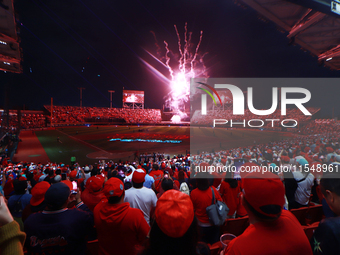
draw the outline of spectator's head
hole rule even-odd
[[[69,200],[70,194],[71,194],[69,186],[62,182],[60,182],[50,186],[48,190],[46,191],[45,196],[45,200],[48,210],[54,211],[55,210],[59,210],[67,207]]]
[[[320,182],[321,190],[326,201],[330,208],[336,215],[340,216],[340,173],[336,173],[334,172],[335,173],[330,173],[324,174],[324,175]]]
[[[98,175],[99,171],[100,173],[99,169],[95,168],[94,167],[91,171],[91,176],[95,176]]]
[[[211,177],[208,173],[200,172],[199,172],[196,177],[196,181],[197,187],[198,189],[203,191],[208,189],[210,186],[210,182],[209,178],[211,178]]]
[[[50,170],[51,169],[47,168],[44,170],[44,174],[48,175]]]
[[[173,164],[171,166],[172,171],[175,172],[176,170],[176,166],[177,165]]]
[[[61,169],[58,168],[55,172],[56,175],[61,175]]]
[[[123,203],[125,195],[124,185],[122,181],[120,179],[116,178],[112,177],[114,178],[111,178],[105,183],[104,188],[104,193],[107,199],[108,199],[108,203],[113,204],[118,204]]]
[[[158,201],[155,211],[155,221],[151,228],[150,235],[150,241],[149,254],[196,254],[196,248],[198,236],[197,225],[197,221],[194,215],[194,210],[193,205],[189,196],[181,192],[174,190],[169,190],[162,195]]]
[[[178,173],[178,180],[185,180],[185,174],[183,170],[180,170]]]
[[[46,192],[50,187],[51,186],[48,182],[44,181],[38,183],[32,188],[31,192],[32,196],[30,202],[31,205],[33,206],[37,206],[41,205],[44,201]]]
[[[62,180],[62,176],[60,175],[56,175],[54,178],[54,183],[60,182]]]
[[[282,163],[285,164],[289,163],[290,161],[290,160],[289,156],[285,155],[282,155],[281,158]]]
[[[157,170],[155,171],[159,170],[159,168],[158,164],[153,164],[153,170]]]
[[[13,181],[13,185],[15,194],[18,195],[25,194],[26,192],[27,186],[27,182],[28,181],[24,180],[17,179]]]
[[[224,181],[228,183],[229,183],[230,187],[232,188],[236,188],[238,185],[238,181],[236,179],[232,178],[232,171],[227,171],[225,177]]]
[[[30,172],[26,172],[28,173],[26,175],[28,181],[29,179],[29,181],[33,179],[34,178],[34,174]]]
[[[134,188],[142,188],[143,186],[143,182],[144,184],[146,174],[144,170],[142,169],[136,169],[133,174],[132,177],[132,184]]]
[[[90,171],[91,171],[89,166],[85,166],[84,171],[86,174],[90,173]]]
[[[121,176],[117,170],[113,170],[109,172],[108,175],[109,180],[112,176],[113,177],[117,178],[123,181],[124,183],[124,177],[122,175]]]
[[[96,193],[101,191],[103,187],[104,183],[104,179],[99,177],[100,176],[91,176],[86,182],[86,189],[88,189],[90,193]]]
[[[162,181],[161,186],[164,191],[165,193],[165,191],[173,189],[173,181],[169,178],[164,178]]]
[[[274,220],[278,218],[281,214],[282,209],[285,202],[284,196],[285,192],[284,186],[282,182],[277,175],[269,172],[252,172],[245,176],[243,180],[243,203],[249,215],[253,215],[256,219],[260,221],[267,220]]]
[[[77,175],[77,171],[76,170],[72,170],[69,175],[69,177],[71,180],[75,180]]]
[[[299,158],[297,161],[299,167],[301,167],[301,170],[303,174],[308,174],[309,172],[308,161],[304,158]]]

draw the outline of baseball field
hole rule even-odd
[[[233,129],[233,130],[191,127],[185,126],[96,126],[83,127],[63,127],[45,130],[27,131],[22,131],[19,136],[21,140],[19,143],[17,151],[13,159],[14,162],[20,161],[37,162],[46,163],[47,161],[54,162],[62,162],[69,165],[71,156],[75,156],[78,162],[83,165],[88,164],[92,164],[101,160],[127,160],[134,161],[136,153],[141,154],[163,153],[172,157],[173,155],[189,153],[191,148],[193,154],[199,151],[215,151],[251,145],[255,143],[264,143],[286,139],[291,137],[291,133],[261,131],[257,130]]]

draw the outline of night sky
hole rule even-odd
[[[192,41],[196,46],[202,29],[203,38],[199,53],[207,53],[204,59],[210,77],[340,77],[340,73],[318,65],[317,58],[302,50],[297,46],[288,45],[287,34],[280,32],[274,23],[261,21],[254,10],[250,8],[245,9],[235,4],[230,0],[175,0],[149,1],[141,0],[119,1],[100,0],[96,1],[80,0],[69,1],[25,0],[17,0],[15,6],[21,23],[20,28],[21,45],[23,53],[23,74],[0,73],[1,89],[0,107],[4,107],[5,95],[8,95],[9,108],[24,107],[28,109],[41,109],[43,105],[49,104],[52,96],[56,105],[79,105],[79,87],[87,88],[83,91],[83,106],[109,107],[109,90],[115,90],[113,104],[116,108],[122,106],[122,89],[145,90],[145,108],[162,108],[164,101],[163,97],[169,92],[169,87],[154,76],[140,60],[141,57],[169,77],[169,72],[148,55],[145,50],[157,56],[157,49],[152,30],[155,34],[163,56],[165,52],[163,41],[166,40],[174,54],[178,54],[177,39],[174,27],[175,23],[182,37],[184,32],[184,23],[188,22],[188,31],[192,31]]]

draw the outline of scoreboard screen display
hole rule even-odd
[[[123,103],[144,103],[144,91],[130,90],[123,90]]]

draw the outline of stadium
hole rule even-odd
[[[194,112],[190,122],[171,122],[171,113],[163,112],[159,109],[102,108],[96,107],[52,106],[45,106],[45,111],[10,111],[8,116],[2,115],[2,126],[11,131],[7,135],[16,134],[20,130],[20,142],[13,146],[18,147],[14,161],[28,161],[32,157],[41,162],[47,162],[46,153],[50,156],[51,162],[67,162],[70,157],[66,158],[67,153],[75,154],[81,164],[92,164],[91,160],[132,160],[136,152],[140,154],[158,152],[171,157],[178,154],[190,154],[190,134],[202,137],[207,136],[205,143],[209,151],[219,149],[218,141],[223,140],[223,149],[231,149],[237,146],[250,146],[254,141],[251,137],[256,136],[256,143],[261,143],[274,141],[295,136],[313,134],[312,127],[324,130],[324,126],[336,131],[339,124],[334,120],[321,120],[314,118],[319,109],[307,108],[314,115],[306,117],[296,109],[290,110],[285,118],[298,120],[299,128],[284,128],[277,126],[273,127],[269,124],[253,129],[239,125],[233,128],[234,135],[230,135],[227,125],[218,125],[214,130],[211,125],[213,119],[230,119],[233,110],[208,110],[208,117],[202,116],[199,110]],[[48,151],[42,152],[45,156],[45,160],[40,160],[37,152],[31,150],[33,144],[26,144],[26,139],[31,142],[35,139],[40,148],[48,147]],[[279,110],[271,115],[267,115],[262,118],[280,120]],[[245,121],[258,117],[246,111]],[[61,143],[56,142],[59,136]],[[9,126],[5,124],[8,119]],[[210,138],[215,137],[215,142]],[[3,152],[7,150],[5,146]]]
[[[339,254],[338,231],[340,212],[340,130],[338,94],[340,3],[336,1],[259,1],[247,0],[219,3],[185,3],[173,1],[165,8],[155,1],[151,4],[141,1],[111,3],[104,1],[96,5],[87,1],[71,2],[61,6],[40,1],[29,3],[11,0],[2,0],[0,4],[0,80],[2,84],[0,106],[0,254],[79,254],[83,255],[114,254],[140,255],[163,254],[196,255],[261,254]],[[286,48],[279,43],[287,39]],[[184,22],[184,27],[177,26],[176,22]],[[312,56],[302,56],[307,51]],[[270,36],[264,30],[273,31]]]

